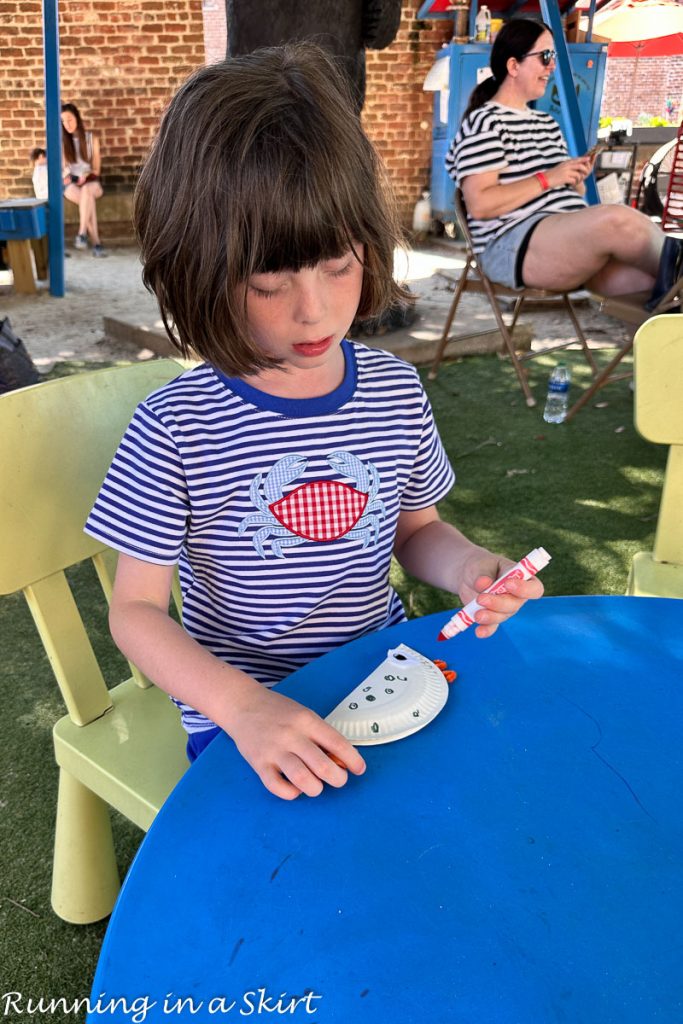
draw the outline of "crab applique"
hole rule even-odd
[[[380,524],[387,514],[384,502],[377,498],[380,482],[378,471],[372,463],[365,464],[350,452],[336,450],[325,455],[329,465],[354,482],[355,486],[337,481],[319,480],[303,483],[285,495],[284,488],[302,475],[307,467],[307,459],[301,455],[291,454],[283,456],[266,475],[258,474],[250,485],[250,498],[259,511],[245,516],[238,529],[238,536],[253,526],[259,526],[251,541],[261,558],[266,558],[264,545],[269,539],[275,557],[284,558],[283,548],[296,546],[308,541],[329,542],[343,537],[362,541],[363,548],[377,539]]]

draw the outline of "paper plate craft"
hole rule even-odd
[[[353,744],[358,746],[379,744],[402,739],[421,729],[436,717],[447,701],[449,686],[443,672],[432,661],[403,644],[387,652],[387,658],[349,694],[325,719]]]

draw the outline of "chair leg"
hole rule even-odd
[[[581,396],[568,412],[565,421],[569,421],[593,396],[598,390],[610,382],[612,371],[631,350],[633,346],[633,336],[611,361],[608,365],[594,380],[589,388]]]
[[[31,249],[29,240],[11,240],[7,241],[6,248],[8,256],[8,261],[13,273],[14,291],[21,294],[33,294],[37,292],[31,255]]]
[[[52,907],[58,916],[69,923],[86,924],[100,920],[111,913],[120,888],[108,808],[106,804],[64,769],[60,769],[59,790],[57,809],[52,888]]]
[[[36,278],[39,280],[48,280],[49,257],[48,242],[48,236],[45,235],[38,238],[31,239],[31,247],[33,251],[34,259],[36,270]]]
[[[568,315],[574,327],[577,336],[581,344],[586,359],[590,367],[594,377],[598,375],[599,370],[588,345],[585,335],[576,315],[569,297],[566,293],[563,296],[563,301]]]
[[[451,327],[463,292],[470,272],[470,264],[469,258],[457,283],[454,295],[444,327],[443,333],[438,343],[434,359],[428,375],[428,380],[435,380],[449,339]]]
[[[515,350],[513,338],[504,320],[494,292],[487,278],[483,277],[482,282],[501,334],[516,373],[528,407],[534,407],[537,403],[529,387],[527,376]],[[516,322],[522,303],[518,300],[512,322]]]
[[[633,564],[631,564],[629,571],[625,593],[625,596],[635,596],[635,585]]]
[[[510,336],[512,336],[519,317],[521,313],[524,302],[524,297],[520,296],[516,300],[514,305],[512,318],[509,327]]]

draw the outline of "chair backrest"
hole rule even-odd
[[[673,153],[673,158],[666,196],[663,206],[661,229],[666,232],[679,232],[683,223],[683,123],[678,129],[675,147]]]
[[[487,295],[495,314],[497,307],[496,297],[518,298],[522,294],[537,297],[541,297],[551,294],[540,290],[528,289],[514,289],[495,281],[487,276],[483,269],[479,258],[474,249],[474,245],[467,218],[467,210],[464,195],[460,188],[456,188],[454,203],[456,222],[465,242],[466,254],[466,266],[463,272],[466,276],[464,290]]]
[[[683,319],[680,314],[664,314],[649,319],[638,330],[634,338],[635,398],[635,423],[640,434],[648,440],[662,444],[683,445],[683,398],[681,394],[681,385],[683,381]]]
[[[468,223],[466,206],[464,196],[460,188],[456,186],[454,202],[455,215],[458,228],[463,237],[468,251],[473,254],[473,243]]]
[[[664,314],[650,318],[637,331],[634,340],[635,403],[634,411],[636,429],[648,440],[670,446],[653,553],[655,560],[683,564],[683,400],[681,396],[681,385],[683,381],[683,322],[680,314]]]
[[[107,598],[111,591],[111,563],[104,545],[83,533],[83,526],[119,442],[139,400],[183,371],[180,364],[171,360],[156,360],[129,366],[82,373],[13,391],[0,397],[0,594],[24,591],[72,719],[79,724],[95,719],[110,706],[108,694],[81,618],[63,570],[90,557],[94,561]]]

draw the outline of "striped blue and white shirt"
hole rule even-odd
[[[390,562],[399,511],[423,509],[445,496],[455,479],[437,432],[430,406],[415,369],[387,353],[344,341],[345,375],[339,387],[325,396],[304,400],[273,397],[202,363],[154,392],[139,406],[117,452],[84,529],[119,551],[149,562],[167,565],[178,563],[183,597],[183,622],[187,632],[214,655],[247,672],[265,685],[273,685],[306,662],[357,636],[404,620],[405,612],[389,581]],[[212,727],[205,717],[181,703],[183,723],[190,733]]]
[[[531,109],[519,110],[488,101],[464,119],[446,157],[446,169],[459,187],[467,176],[498,170],[500,184],[509,184],[550,169],[570,157],[559,124],[548,114]],[[531,200],[514,210],[495,218],[479,220],[467,216],[475,252],[482,252],[489,243],[520,222],[535,215],[570,212],[585,208],[587,202],[570,186],[561,186],[540,193]]]

